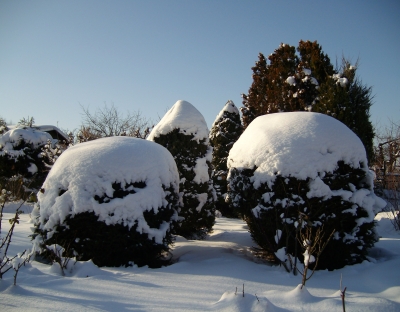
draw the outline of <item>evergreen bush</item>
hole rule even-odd
[[[248,224],[252,238],[267,254],[269,259],[276,262],[284,261],[278,254],[282,247],[293,260],[296,256],[303,262],[300,244],[297,233],[307,227],[315,233],[323,227],[325,233],[334,232],[332,240],[328,244],[319,259],[318,269],[337,269],[349,264],[358,263],[366,259],[368,250],[378,239],[374,227],[375,212],[384,206],[383,202],[374,195],[372,175],[368,169],[365,156],[359,155],[354,151],[363,151],[362,144],[349,129],[339,122],[332,123],[332,118],[312,113],[288,113],[258,117],[249,127],[240,138],[229,155],[229,199]],[[256,136],[261,137],[257,142],[245,142]],[[245,145],[247,150],[241,157],[239,151],[243,153]],[[253,153],[254,161],[250,158]]]
[[[213,148],[212,157],[212,177],[217,199],[215,203],[216,209],[220,211],[224,217],[233,217],[237,216],[234,211],[225,200],[227,192],[227,176],[228,172],[227,167],[227,160],[230,150],[242,133],[242,128],[239,111],[238,110],[233,102],[229,100],[225,105],[218,115],[213,124],[210,131],[210,144]]]
[[[182,197],[182,203],[179,209],[179,216],[184,218],[180,226],[174,229],[175,234],[180,235],[188,239],[202,239],[211,231],[215,221],[215,193],[211,177],[211,169],[212,149],[209,144],[208,131],[204,118],[198,110],[192,105],[185,101],[178,101],[166,114],[160,122],[155,127],[150,134],[148,140],[151,140],[167,148],[174,158],[180,175],[180,190]]]
[[[64,257],[74,257],[81,261],[92,260],[97,266],[127,266],[133,263],[139,266],[159,267],[169,262],[167,254],[173,241],[172,229],[178,222],[177,210],[179,201],[178,174],[174,161],[170,153],[162,146],[140,139],[125,137],[110,137],[79,144],[63,153],[53,167],[38,196],[38,202],[32,214],[35,223],[33,236],[34,248],[42,257],[51,259],[50,246],[56,244],[64,248]]]
[[[2,180],[0,182],[4,185],[10,180],[21,180],[26,192],[39,189],[43,183],[48,173],[49,169],[48,164],[50,161],[47,155],[43,155],[42,150],[47,144],[52,145],[56,143],[48,133],[31,128],[15,128],[4,133],[0,138],[0,176]]]

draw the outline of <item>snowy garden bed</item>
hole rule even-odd
[[[281,267],[270,266],[256,262],[251,253],[253,243],[244,222],[237,219],[217,218],[213,233],[205,241],[193,241],[178,237],[172,251],[176,262],[172,265],[156,269],[146,267],[112,268],[98,268],[91,262],[77,262],[65,277],[61,276],[58,265],[49,266],[35,261],[20,270],[17,286],[13,286],[12,272],[0,281],[1,311],[116,311],[129,310],[154,311],[342,311],[342,305],[339,289],[342,276],[342,287],[347,287],[346,298],[346,311],[400,311],[400,272],[397,268],[400,264],[400,235],[393,228],[385,213],[379,213],[375,219],[380,240],[370,252],[370,261],[333,271],[318,271],[301,291],[298,286],[302,277],[289,274]],[[31,247],[30,237],[32,224],[28,212],[21,216],[21,222],[16,228],[10,255]],[[2,229],[7,230],[12,208],[7,207]],[[30,211],[30,207],[23,207],[26,212]]]

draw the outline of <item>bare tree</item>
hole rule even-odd
[[[376,179],[375,184],[379,195],[385,199],[388,203],[385,209],[387,212],[396,230],[400,230],[400,214],[399,210],[400,196],[400,123],[396,123],[391,121],[389,126],[379,131],[376,137],[377,145],[375,148],[375,161],[373,167],[376,174]]]
[[[376,169],[383,170],[382,174],[391,173],[400,173],[400,124],[391,121],[389,126],[385,127],[383,130],[379,130],[376,135],[376,142],[378,143],[375,149],[375,161],[374,166]]]
[[[87,141],[103,137],[120,136],[129,136],[141,138],[146,138],[152,127],[147,119],[142,116],[140,111],[134,112],[132,113],[128,111],[126,115],[123,115],[112,103],[111,108],[105,104],[104,107],[97,110],[93,114],[86,108],[81,105],[83,112],[83,121],[78,136],[78,141]]]

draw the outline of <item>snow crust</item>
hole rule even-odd
[[[176,129],[180,129],[180,133],[188,135],[192,134],[194,136],[193,140],[199,141],[204,139],[208,140],[208,132],[207,124],[203,116],[193,105],[186,101],[178,100],[172,107],[164,116],[161,120],[153,129],[149,135],[147,139],[153,142],[155,137],[159,137],[160,135],[164,135]]]
[[[52,235],[54,226],[63,222],[67,216],[85,212],[93,212],[99,216],[99,221],[103,221],[107,224],[114,224],[119,223],[131,227],[138,221],[138,232],[146,233],[158,243],[162,243],[162,239],[169,228],[169,224],[165,223],[159,228],[150,228],[142,213],[153,209],[156,214],[159,208],[167,204],[162,186],[171,187],[178,193],[179,183],[179,177],[174,159],[167,149],[155,143],[140,139],[128,137],[110,137],[79,144],[67,149],[56,161],[42,187],[43,192],[38,192],[38,205],[32,213],[33,217],[38,217],[42,228],[50,231],[48,235]],[[133,188],[136,193],[129,194],[122,198],[113,198],[114,189],[112,187],[113,182],[119,183],[123,186],[135,182],[145,182],[146,186],[142,188]],[[94,199],[96,195],[100,197],[107,196],[112,198],[107,202],[100,203]]]

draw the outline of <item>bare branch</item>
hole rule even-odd
[[[81,106],[83,113],[83,121],[79,136],[83,139],[79,141],[87,141],[102,137],[121,136],[129,136],[141,138],[146,138],[150,131],[149,121],[143,117],[139,111],[132,113],[128,111],[126,115],[121,114],[117,108],[112,104],[110,108],[105,104],[103,108],[99,109],[93,114],[88,110],[90,109]]]

